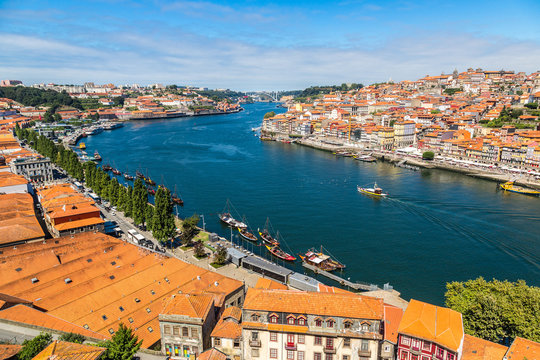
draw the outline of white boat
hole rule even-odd
[[[362,188],[364,187],[357,186],[357,190],[362,193],[372,196],[381,197],[385,197],[388,195],[387,193],[383,193],[381,188],[378,187],[376,183],[375,182],[372,188]]]

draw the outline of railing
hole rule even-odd
[[[371,350],[365,350],[359,349],[358,351],[358,355],[361,357],[371,357]]]
[[[336,352],[336,348],[333,346],[325,346],[323,350],[325,352],[323,353],[335,354]]]
[[[253,347],[261,347],[261,340],[250,340],[249,343],[250,346]]]
[[[296,344],[292,342],[288,342],[286,343],[285,344],[285,349],[288,350],[296,350]]]

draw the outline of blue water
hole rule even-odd
[[[89,154],[98,149],[104,160],[124,171],[128,168],[133,175],[137,168],[143,168],[156,181],[173,189],[176,185],[186,207],[178,209],[181,217],[196,213],[204,215],[207,229],[230,238],[230,230],[220,224],[216,214],[222,211],[228,198],[241,215],[245,215],[253,230],[264,227],[266,217],[270,218],[273,228],[280,231],[294,255],[313,246],[323,245],[348,266],[343,277],[381,285],[388,282],[407,299],[414,298],[439,304],[444,302],[445,282],[479,277],[515,280],[522,279],[533,285],[540,285],[540,199],[497,191],[496,183],[438,170],[409,171],[386,163],[364,163],[293,144],[262,142],[254,136],[250,128],[260,126],[263,115],[269,111],[278,111],[273,104],[248,104],[244,112],[228,115],[131,122],[119,129],[85,139]],[[391,196],[386,199],[373,199],[357,192],[356,185],[366,185],[375,181]],[[263,249],[247,244],[250,249],[264,254]],[[292,266],[298,271],[305,272],[299,263]],[[241,242],[234,233],[232,241]]]

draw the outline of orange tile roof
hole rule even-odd
[[[453,310],[412,299],[411,300],[402,318],[398,331],[399,333],[431,341],[436,343],[453,351],[457,351],[460,346],[463,339],[464,333],[461,314]]]
[[[272,280],[268,278],[259,278],[255,286],[255,288],[264,289],[281,289],[285,290],[289,288],[285,285],[276,281]]]
[[[22,347],[21,345],[16,345],[0,344],[0,360],[4,360],[9,359],[13,357],[17,354],[18,354]]]
[[[80,334],[84,336],[96,339],[106,339],[109,337],[86,329],[63,320],[44,312],[42,312],[34,308],[19,304],[0,311],[0,319],[8,320],[42,327],[49,329],[66,332],[70,332]]]
[[[173,294],[172,296],[163,300],[163,307],[159,314],[170,315],[183,315],[188,317],[205,319],[210,311],[213,304],[214,300],[212,295],[201,295],[179,294]]]
[[[20,185],[24,185],[28,184],[28,182],[23,176],[11,173],[12,172],[0,172],[0,188],[3,187]]]
[[[216,325],[214,329],[211,334],[212,337],[224,338],[233,339],[237,339],[241,337],[242,333],[242,326],[234,321],[229,320],[225,320],[221,319]]]
[[[106,348],[94,346],[55,340],[31,360],[70,360],[74,359],[81,360],[95,360],[99,359],[106,349]]]
[[[526,359],[530,360],[535,359],[540,359],[540,343],[530,340],[519,337],[516,337],[509,349],[506,355],[507,360],[522,360]]]
[[[508,349],[508,347],[469,335],[465,333],[464,339],[462,356],[461,360],[502,360]]]
[[[251,310],[271,311],[276,312],[287,312],[328,316],[334,316],[365,319],[383,319],[383,304],[382,300],[359,295],[355,296],[351,296],[343,294],[319,293],[283,290],[248,289],[243,308]]]
[[[35,215],[33,200],[31,195],[26,193],[16,193],[0,195],[0,232],[3,236],[0,236],[0,245],[4,245],[16,242],[44,238],[45,235]]]
[[[388,304],[384,304],[384,339],[389,341],[397,345],[398,332],[398,328],[401,321],[403,315],[403,311],[402,309]]]
[[[198,356],[198,360],[227,360],[227,355],[218,350],[214,348],[212,348],[205,351]]]
[[[240,322],[242,318],[242,311],[239,307],[233,306],[229,306],[223,311],[222,318],[224,319],[231,318],[236,320],[236,321]]]

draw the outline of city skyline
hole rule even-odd
[[[432,8],[429,3],[393,1],[382,4],[365,1],[344,1],[333,4],[322,2],[275,2],[271,5],[253,1],[237,2],[153,1],[133,2],[117,0],[105,0],[79,4],[63,1],[41,2],[33,1],[22,3],[7,1],[1,5],[0,43],[6,51],[0,57],[0,72],[3,77],[22,80],[25,84],[49,82],[68,83],[156,83],[189,85],[250,91],[265,90],[302,89],[310,86],[356,82],[365,84],[390,80],[415,80],[427,74],[434,75],[480,67],[491,70],[508,69],[529,72],[536,71],[540,60],[539,27],[533,16],[540,10],[540,5],[531,1],[518,1],[511,5],[500,2],[454,3]]]

